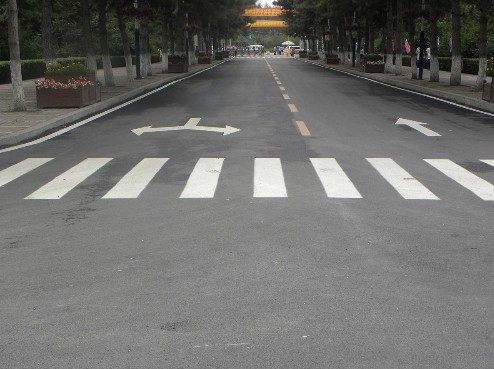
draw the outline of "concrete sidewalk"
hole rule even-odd
[[[175,80],[179,79],[210,67],[212,65],[192,65],[187,74],[161,73],[161,64],[152,64],[153,75],[127,84],[125,68],[113,68],[116,87],[111,87],[102,86],[102,101],[82,108],[52,109],[37,109],[34,80],[23,81],[28,110],[24,112],[11,112],[12,96],[12,88],[10,84],[0,85],[0,147],[13,145],[40,135],[49,130],[68,125],[81,120],[164,85]],[[359,67],[353,68],[350,64],[326,65],[323,60],[311,61],[301,59],[301,61],[367,78],[398,87],[440,98],[483,111],[494,113],[494,103],[482,100],[482,92],[473,90],[477,75],[462,74],[462,84],[458,86],[449,86],[450,73],[440,71],[440,82],[435,83],[429,82],[429,70],[424,70],[423,80],[412,80],[410,67],[403,67],[402,75],[365,73],[360,71]],[[97,77],[99,81],[104,82],[103,70],[98,70]],[[222,62],[212,61],[217,64]]]
[[[36,93],[34,80],[25,80],[23,83],[28,111],[22,112],[12,112],[12,88],[11,84],[0,85],[0,147],[13,145],[33,138],[42,134],[47,131],[68,125],[91,116],[176,80],[208,68],[222,61],[213,61],[213,64],[197,64],[189,67],[189,73],[161,73],[161,64],[152,64],[152,75],[129,83],[126,79],[126,68],[113,68],[113,71],[116,87],[101,86],[101,101],[82,108],[46,109],[38,109],[36,105]],[[97,70],[97,81],[104,82],[103,70]]]

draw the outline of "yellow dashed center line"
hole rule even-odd
[[[293,104],[288,104],[288,106],[291,112],[293,113],[298,112],[298,111],[297,107]]]
[[[310,132],[307,127],[304,121],[296,121],[297,128],[298,128],[302,136],[311,136]]]

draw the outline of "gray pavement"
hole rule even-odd
[[[24,80],[24,88],[28,110],[24,112],[12,112],[12,88],[10,84],[0,85],[0,146],[6,146],[13,145],[40,135],[47,131],[73,123],[98,113],[118,104],[164,85],[172,81],[210,67],[210,65],[194,65],[189,68],[189,72],[184,74],[168,73],[161,73],[161,64],[152,64],[153,75],[140,80],[136,80],[129,84],[126,80],[126,73],[125,68],[113,68],[116,83],[115,87],[102,86],[102,101],[82,108],[50,109],[37,109],[36,104],[36,98],[34,80]],[[434,83],[429,81],[429,70],[424,70],[423,80],[417,80],[411,79],[411,67],[403,67],[401,75],[387,73],[383,74],[364,73],[348,64],[332,65],[326,65],[323,60],[313,61],[306,62],[357,75],[409,90],[437,97],[476,109],[494,113],[494,104],[486,101],[482,100],[482,92],[473,90],[477,75],[462,74],[462,82],[460,86],[449,86],[450,73],[440,71],[440,82]],[[103,70],[98,70],[97,77],[99,81],[104,82]],[[265,57],[276,57],[269,54]]]

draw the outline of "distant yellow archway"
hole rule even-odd
[[[245,10],[243,15],[256,19],[254,22],[248,24],[248,27],[255,28],[285,29],[288,27],[286,23],[282,20],[281,21],[282,8],[278,7],[279,8],[250,8]]]

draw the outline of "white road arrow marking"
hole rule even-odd
[[[423,126],[427,124],[422,122],[414,121],[401,118],[399,118],[395,124],[398,125],[405,125],[410,127],[424,134],[424,135],[432,137],[433,136],[441,136],[441,135]]]
[[[131,130],[134,133],[139,136],[144,133],[161,132],[167,131],[188,130],[206,131],[211,132],[216,132],[223,133],[223,135],[228,135],[240,131],[240,129],[227,125],[223,128],[219,127],[215,127],[199,126],[197,125],[202,118],[190,118],[186,124],[182,126],[162,127],[158,127],[146,126]]]

